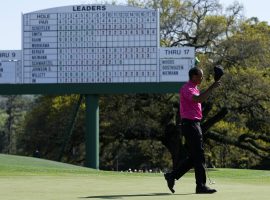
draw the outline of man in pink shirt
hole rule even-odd
[[[195,67],[190,69],[189,74],[189,80],[180,90],[180,107],[181,125],[182,132],[185,137],[186,144],[187,148],[188,157],[184,159],[180,166],[176,167],[172,172],[164,174],[168,186],[170,190],[174,193],[174,189],[173,188],[176,180],[180,179],[181,177],[193,167],[194,167],[196,183],[196,194],[213,193],[217,191],[206,186],[205,158],[204,155],[203,140],[200,122],[202,118],[202,110],[201,103],[207,99],[210,95],[214,89],[220,86],[220,81],[216,81],[205,91],[202,94],[197,87],[203,80],[203,70],[197,67]]]

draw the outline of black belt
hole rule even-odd
[[[195,123],[193,122],[197,123],[195,122],[201,122],[201,120],[197,119],[192,119],[194,120],[188,119],[182,119],[181,122],[184,123]]]

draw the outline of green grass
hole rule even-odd
[[[50,161],[42,159],[36,159],[31,157],[15,156],[0,154],[0,176],[29,175],[60,175],[76,173],[77,174],[82,174],[93,173],[97,171],[95,170],[62,163],[58,162]]]
[[[101,200],[112,199],[135,200],[141,199],[144,200],[163,200],[167,199],[176,200],[182,199],[187,200],[202,200],[206,199],[229,200],[268,200],[270,197],[270,171],[249,170],[227,169],[216,169],[209,172],[210,177],[215,180],[216,184],[211,186],[219,191],[211,195],[198,195],[194,194],[195,185],[194,180],[194,173],[187,173],[184,177],[177,181],[175,186],[176,194],[171,194],[168,190],[162,174],[125,173],[115,172],[107,172],[50,161],[25,157],[5,155],[0,154],[0,198],[4,200],[64,200],[97,199]]]

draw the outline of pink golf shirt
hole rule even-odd
[[[201,94],[200,93],[199,89],[196,87],[198,86],[190,81],[183,85],[183,86],[180,90],[180,115],[182,119],[199,120],[203,119],[202,118],[202,112],[201,103],[195,102],[194,102],[192,98],[194,94],[195,95],[197,96]]]

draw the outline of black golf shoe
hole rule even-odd
[[[175,184],[175,180],[170,173],[165,173],[164,176],[167,182],[167,185],[171,192],[174,193],[175,191],[173,188]]]
[[[211,194],[217,192],[215,189],[212,189],[206,186],[197,186],[196,189],[196,194]]]

